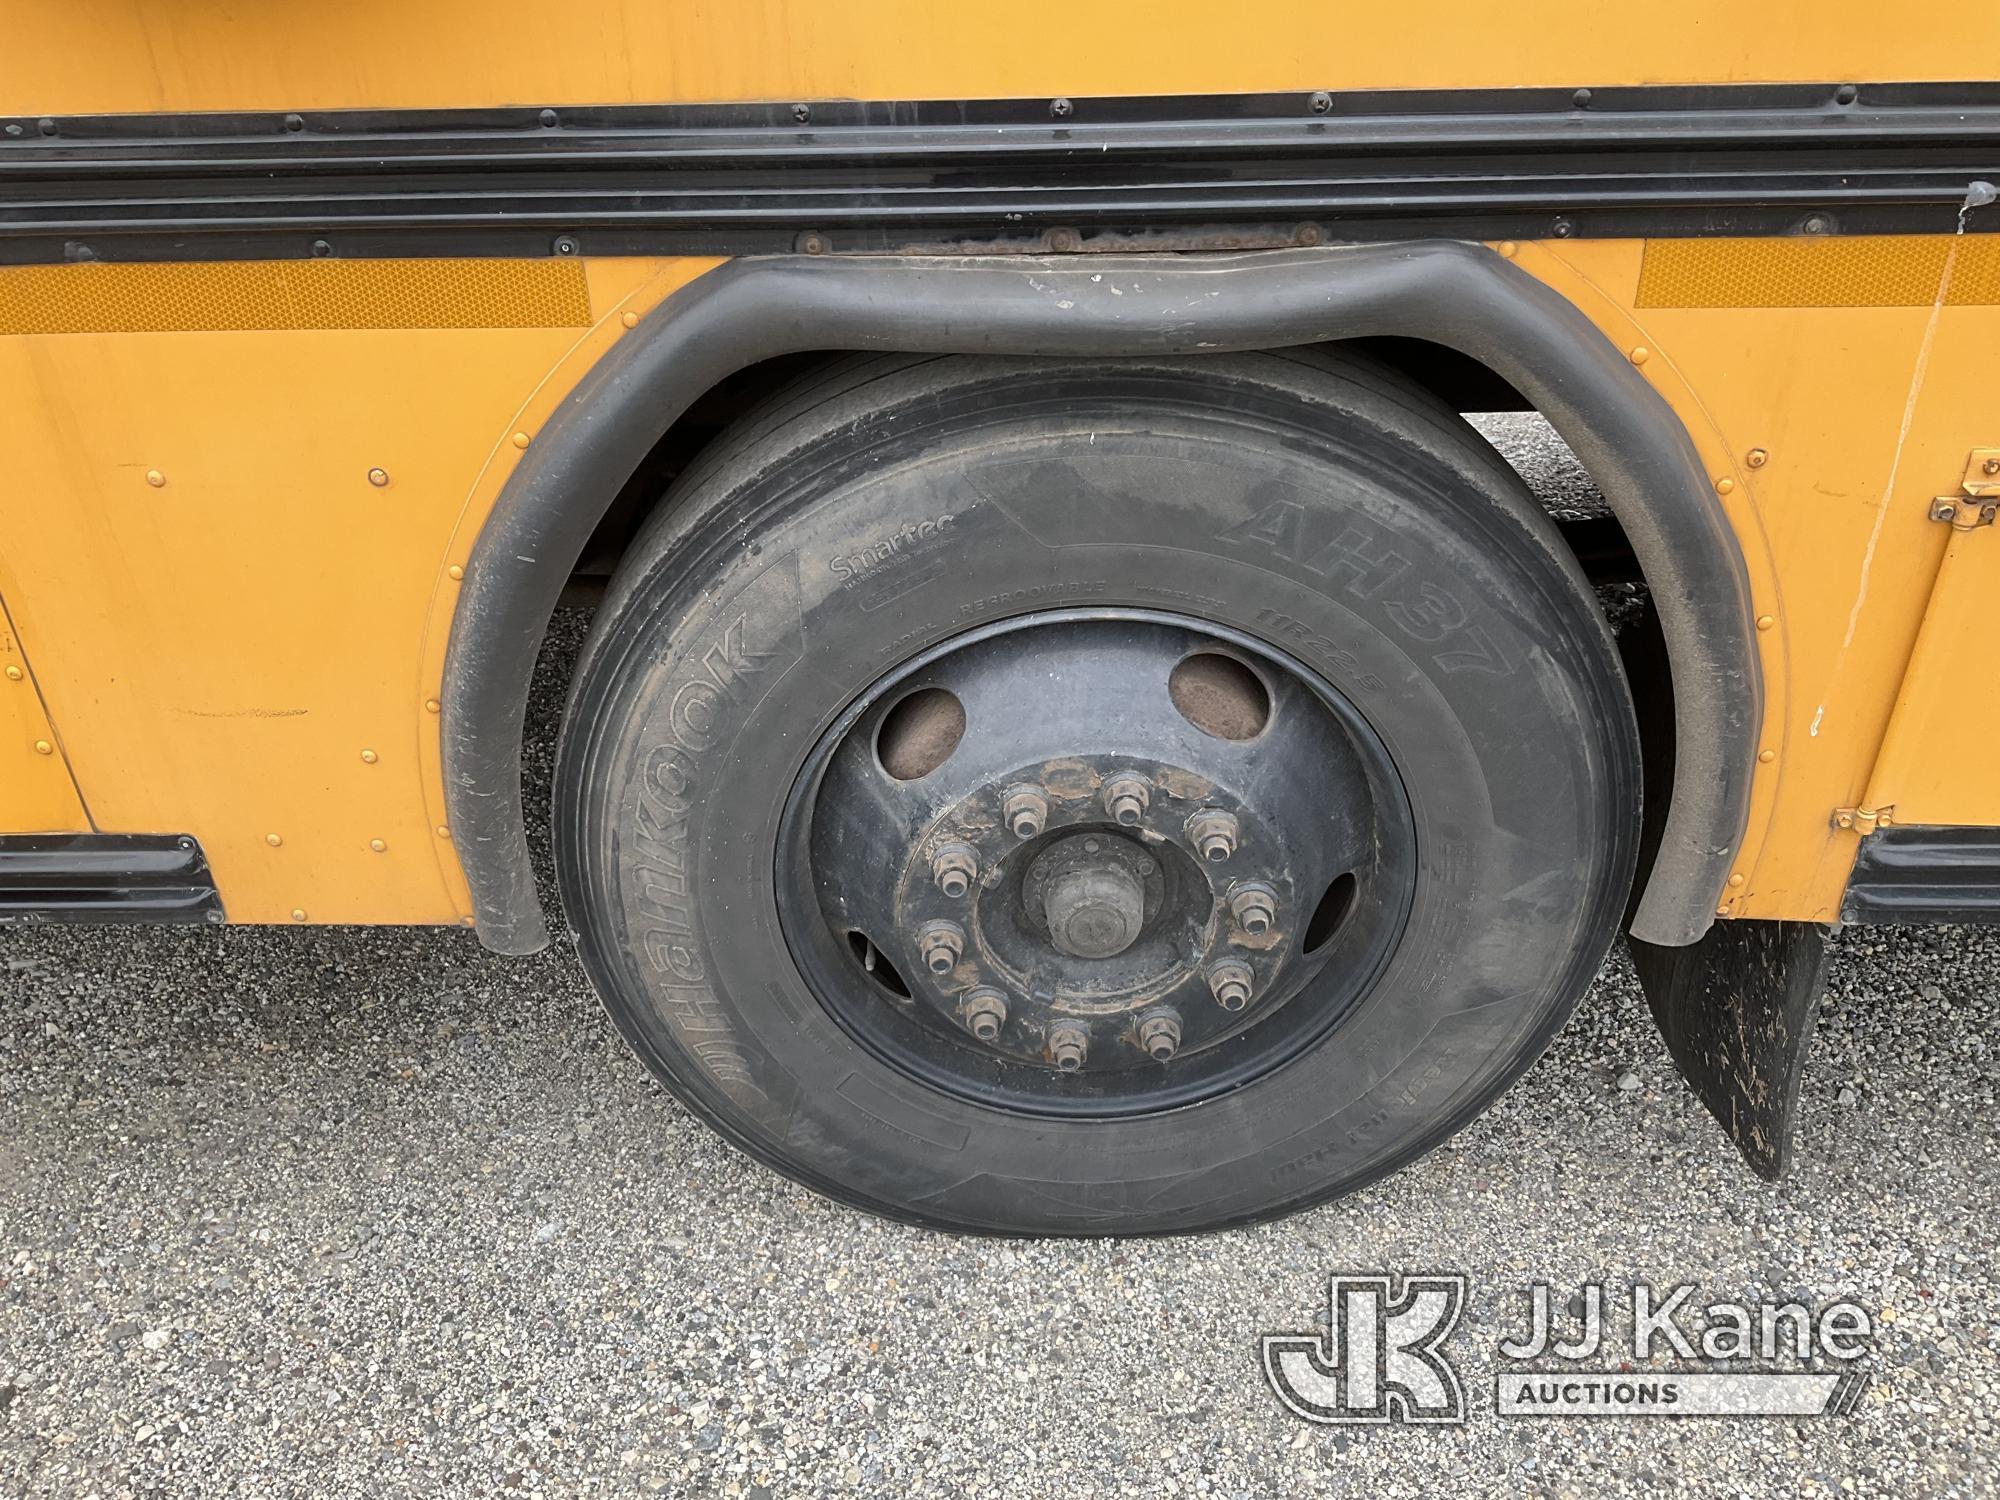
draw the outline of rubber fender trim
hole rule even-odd
[[[448,809],[483,944],[500,953],[536,952],[550,940],[532,878],[520,787],[522,720],[535,657],[561,588],[602,514],[660,435],[693,400],[729,374],[764,359],[804,350],[1113,356],[1257,350],[1384,335],[1426,339],[1491,366],[1549,420],[1596,481],[1627,534],[1656,602],[1671,664],[1677,725],[1675,774],[1663,837],[1630,930],[1655,945],[1687,945],[1708,931],[1746,823],[1761,700],[1747,568],[1691,441],[1670,407],[1591,322],[1564,298],[1482,245],[1427,241],[1229,255],[1064,258],[778,257],[730,261],[670,296],[588,373],[539,433],[480,530],[454,616],[443,684],[443,748]]]

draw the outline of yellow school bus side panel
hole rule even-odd
[[[0,832],[88,832],[89,821],[70,774],[61,742],[45,711],[25,655],[4,608],[4,595],[0,595]],[[0,586],[5,583],[4,568],[0,568]]]
[[[18,483],[0,495],[20,625],[37,647],[36,673],[101,828],[195,834],[208,851],[231,916],[240,920],[449,921],[462,919],[466,894],[445,821],[436,703],[461,567],[501,487],[548,413],[642,312],[714,262],[632,260],[561,264],[588,279],[588,305],[569,326],[306,326],[396,323],[425,262],[369,262],[273,300],[264,266],[0,269],[0,404],[16,414]],[[1750,825],[1724,909],[1732,915],[1831,918],[1857,844],[1829,815],[1864,798],[1933,587],[1949,530],[1927,520],[1928,498],[1959,476],[1969,435],[1984,431],[1980,355],[2000,334],[2000,296],[1921,305],[1911,283],[1859,279],[1831,306],[1723,306],[1647,271],[1656,242],[1608,241],[1500,247],[1583,309],[1635,362],[1688,425],[1742,544],[1753,591],[1767,701]],[[1936,821],[1979,821],[1991,810],[1957,782],[1922,804]],[[1934,691],[1925,714],[1965,733],[1985,707]],[[75,287],[130,290],[122,331]],[[1963,668],[1949,642],[1919,654],[1927,675]],[[487,303],[471,296],[448,317],[477,323]],[[142,271],[164,275],[147,295],[126,285]],[[1726,264],[1734,241],[1701,252]],[[387,292],[367,276],[403,277]]]
[[[625,328],[624,319],[710,263],[632,260],[591,267],[548,261],[576,279],[567,326],[542,302],[471,301],[454,311],[370,278],[410,273],[410,262],[353,262],[356,279],[315,298],[274,296],[259,264],[199,267],[198,287],[134,278],[174,268],[79,266],[93,295],[131,299],[118,317],[146,332],[18,332],[24,320],[89,320],[98,311],[6,282],[47,268],[0,269],[0,301],[16,324],[0,341],[0,408],[8,411],[9,483],[0,489],[0,527],[17,596],[8,599],[97,826],[115,832],[190,833],[201,841],[234,921],[453,922],[466,910],[463,883],[443,819],[435,708],[456,565],[519,455],[515,443]],[[465,324],[496,305],[530,326],[393,326],[451,317]],[[50,818],[8,802],[6,826],[19,830]]]
[[[2000,339],[2000,241],[1936,236],[1859,241],[1600,241],[1523,247],[1521,262],[1577,302],[1624,349],[1646,351],[1641,367],[1685,422],[1702,453],[1749,562],[1767,699],[1749,829],[1722,911],[1732,915],[1834,921],[1859,837],[1834,825],[1834,810],[1864,803],[1950,532],[1928,518],[1932,496],[1957,488],[1969,449],[1995,430],[1989,352]],[[1960,791],[1928,802],[1927,819],[1954,823],[1992,821],[1993,799]],[[1987,709],[1966,692],[1953,726],[1973,745]],[[1968,657],[1936,652],[1925,670],[1963,673]]]
[[[0,57],[0,95],[16,113],[515,105],[807,98],[933,99],[1340,89],[1610,85],[1676,82],[1954,80],[1978,74],[2000,50],[2000,9],[1986,0],[1944,0],[1912,15],[1874,0],[1684,0],[1680,4],[1606,7],[1600,0],[1528,0],[1476,10],[1461,4],[1374,5],[1298,0],[1222,5],[1210,0],[1157,0],[1139,7],[1038,0],[983,6],[916,0],[615,0],[563,7],[517,0],[346,0],[345,4],[224,6],[177,0],[72,0],[72,4],[13,7]]]

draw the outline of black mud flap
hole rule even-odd
[[[1765,1180],[1779,1180],[1789,1168],[1800,1084],[1825,975],[1828,949],[1827,930],[1816,924],[1785,921],[1733,920],[1716,922],[1701,940],[1686,947],[1663,947],[1628,938],[1632,959],[1652,1012],[1678,1068],[1697,1097],[1724,1127],[1751,1168]]]

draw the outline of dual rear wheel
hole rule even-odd
[[[588,970],[624,1035],[691,1107],[764,1162],[824,1192],[879,1212],[952,1229],[1036,1233],[1162,1233],[1257,1220],[1346,1192],[1409,1160],[1467,1121],[1538,1055],[1595,972],[1632,883],[1639,792],[1636,734],[1615,651],[1586,583],[1533,499],[1492,450],[1433,398],[1358,356],[1316,352],[1150,360],[861,359],[834,364],[736,424],[682,478],[627,553],[579,666],[558,769],[557,844],[564,898]]]

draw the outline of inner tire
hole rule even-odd
[[[1615,649],[1586,582],[1521,480],[1451,411],[1395,374],[1347,352],[1311,352],[1128,360],[873,357],[836,362],[739,421],[677,482],[622,559],[575,676],[556,777],[556,852],[564,901],[588,973],[628,1042],[688,1106],[761,1161],[825,1194],[893,1217],[959,1231],[1131,1235],[1215,1228],[1272,1217],[1355,1189],[1421,1154],[1472,1118],[1538,1056],[1585,990],[1612,938],[1632,880],[1640,805],[1637,736]],[[861,933],[851,955],[815,958],[794,898],[800,800],[857,717],[894,711],[882,688],[963,642],[1045,621],[1213,632],[1229,656],[1211,675],[1225,713],[1205,734],[1249,769],[1283,717],[1284,682],[1266,730],[1251,691],[1226,698],[1231,674],[1295,675],[1343,726],[1375,822],[1361,877],[1285,901],[1272,936],[1322,944],[1282,1001],[1289,1031],[1221,1025],[1205,1057],[1228,1086],[1149,1097],[1142,1068],[1114,1108],[1073,1109],[1110,1075],[1012,1054],[975,1063],[1008,1088],[957,1087],[869,1032],[870,1004],[904,1017],[932,974],[901,970],[904,934]],[[883,782],[922,786],[980,747],[978,726],[909,711]],[[1336,836],[1297,798],[1271,819],[1304,850]],[[1383,940],[1347,962],[1345,903],[1377,912]],[[1256,1068],[1231,1074],[1216,1060],[1256,1052]]]

